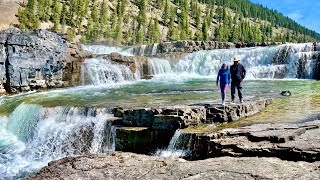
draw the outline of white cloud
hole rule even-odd
[[[288,17],[296,21],[299,21],[303,19],[304,17],[300,12],[296,11],[294,12],[292,12],[288,14]]]

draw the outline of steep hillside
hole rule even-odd
[[[80,40],[84,43],[99,42],[103,42],[111,44],[133,44],[154,43],[162,41],[189,40],[207,40],[228,41],[238,43],[293,42],[298,42],[315,41],[320,40],[320,34],[303,27],[292,20],[275,11],[267,9],[259,5],[253,4],[246,0],[137,0],[66,0],[62,1],[58,0],[29,0],[25,7],[20,7],[17,13],[20,24],[16,26],[22,29],[48,28],[54,31],[69,34],[69,40]]]
[[[0,30],[2,30],[7,28],[11,25],[9,24],[15,24],[19,22],[15,16],[18,10],[19,5],[14,1],[16,0],[0,0],[0,10],[1,14],[0,17]]]

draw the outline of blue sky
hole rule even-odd
[[[314,30],[319,33],[320,33],[320,0],[249,0],[254,3],[261,4],[264,6],[266,6],[270,9],[274,9],[280,12],[294,20],[300,24],[312,30]]]

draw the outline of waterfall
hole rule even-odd
[[[314,65],[316,62],[316,58],[313,54],[313,43],[306,43],[304,44],[286,44],[277,46],[269,47],[244,48],[242,49],[229,49],[205,51],[201,51],[190,54],[178,62],[174,68],[174,71],[178,73],[186,73],[204,76],[216,75],[222,63],[227,61],[231,66],[231,61],[233,57],[237,57],[241,59],[241,63],[247,68],[247,77],[252,79],[259,78],[313,78]]]
[[[168,60],[164,59],[160,59],[154,58],[152,59],[148,59],[148,66],[149,74],[151,75],[166,74],[171,72],[171,66]]]
[[[117,47],[112,47],[101,45],[82,45],[83,50],[84,50],[90,53],[97,55],[109,54],[114,53],[118,53],[125,56],[131,56],[134,55],[130,52],[132,51],[125,50],[121,48]]]
[[[154,44],[148,45],[146,45],[134,46],[130,48],[126,51],[127,53],[132,54],[138,56],[142,56],[153,57],[157,55],[158,49],[158,45],[160,44],[155,43]]]
[[[179,128],[175,133],[171,139],[167,148],[168,149],[163,150],[159,150],[154,154],[157,156],[169,158],[175,158],[184,157],[190,154],[191,140],[191,135],[186,133],[181,132],[181,131]]]
[[[81,81],[82,85],[91,85],[108,84],[117,83],[127,81],[132,81],[139,77],[132,72],[128,66],[120,64],[114,64],[107,60],[100,57],[96,58],[87,59],[81,66]]]
[[[7,178],[18,177],[22,177],[28,173],[35,171],[46,165],[50,161],[68,156],[80,155],[90,153],[98,153],[115,150],[115,135],[116,127],[111,125],[112,114],[110,110],[103,108],[71,107],[54,107],[50,108],[27,104],[22,104],[8,117],[0,117],[0,177]]]
[[[158,49],[158,45],[156,42],[154,45],[153,43],[151,54],[151,56],[156,56],[157,54]]]

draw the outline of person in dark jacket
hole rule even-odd
[[[246,71],[243,65],[238,62],[241,60],[235,57],[233,60],[234,65],[231,65],[230,70],[232,82],[231,80],[231,97],[232,103],[234,103],[235,95],[235,90],[237,87],[238,93],[238,95],[241,103],[243,103],[242,88],[242,82],[246,75]]]
[[[228,65],[226,64],[228,63],[223,63],[222,67],[221,68],[218,73],[216,83],[217,87],[220,81],[220,85],[221,95],[222,103],[220,104],[225,105],[225,101],[226,93],[227,90],[230,85],[230,79],[231,77]]]

